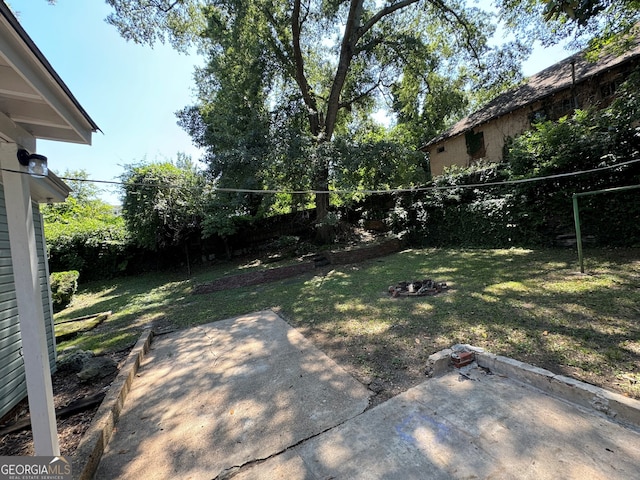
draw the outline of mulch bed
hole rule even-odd
[[[221,278],[212,282],[195,286],[193,292],[195,294],[202,294],[260,284],[277,281],[299,275],[314,270],[315,266],[314,262],[305,262],[299,264],[253,272]]]
[[[74,372],[67,371],[57,371],[52,376],[52,383],[54,398],[54,404],[56,409],[62,408],[80,400],[98,396],[106,391],[117,374],[117,371],[110,375],[87,383],[80,381]],[[74,453],[99,406],[99,404],[65,418],[57,420],[59,444],[62,456],[68,456]],[[0,436],[0,456],[30,456],[34,455],[32,430],[29,428]],[[28,400],[26,398],[0,420],[0,427],[6,427],[26,419],[29,414]],[[129,350],[111,353],[107,356],[120,363],[127,358]]]

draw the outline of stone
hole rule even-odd
[[[76,375],[80,380],[87,382],[93,379],[102,378],[111,374],[117,370],[117,362],[108,357],[100,356],[102,357],[93,357],[84,362],[82,370]]]
[[[381,381],[377,380],[373,380],[368,386],[368,389],[377,394],[382,392],[385,390],[384,386]]]
[[[450,356],[452,353],[452,349],[445,349],[429,356],[426,367],[425,373],[427,377],[434,377],[442,375],[449,370],[450,360]]]
[[[90,351],[85,351],[78,349],[67,351],[66,349],[57,361],[57,367],[59,371],[68,371],[76,373],[83,370],[85,362],[93,357],[95,355]]]

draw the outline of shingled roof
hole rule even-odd
[[[500,95],[478,110],[456,123],[452,128],[427,142],[421,149],[422,150],[445,139],[459,135],[489,121],[521,108],[571,87],[572,83],[572,64],[575,64],[575,80],[577,84],[640,55],[640,42],[635,47],[620,55],[606,55],[600,58],[594,63],[587,60],[584,52],[580,52],[553,65],[532,76],[522,85]]]

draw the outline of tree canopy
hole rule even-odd
[[[121,272],[126,266],[124,251],[129,241],[129,235],[122,218],[116,213],[115,208],[98,198],[99,189],[89,181],[87,172],[83,170],[77,171],[66,171],[63,176],[72,188],[72,192],[64,202],[40,206],[44,221],[44,228],[51,271],[78,270],[81,274],[82,280],[111,277]]]
[[[123,182],[122,215],[132,238],[139,246],[153,251],[183,244],[192,233],[199,236],[202,211],[203,177],[188,156],[178,155],[176,162],[148,163],[144,162],[134,165],[129,165],[121,178]]]
[[[286,137],[290,142],[287,149],[303,154],[295,163],[303,167],[305,175],[295,178],[317,190],[315,201],[319,220],[327,214],[331,174],[335,166],[322,145],[338,135],[347,136],[354,121],[371,112],[383,101],[390,98],[411,119],[409,112],[421,116],[430,94],[442,99],[455,87],[476,88],[498,85],[505,71],[517,70],[517,56],[500,54],[488,44],[495,27],[489,14],[457,0],[400,0],[383,3],[363,0],[295,0],[285,1],[263,0],[154,0],[107,0],[114,9],[108,19],[124,37],[143,44],[167,41],[182,50],[194,41],[208,58],[208,65],[197,73],[200,102],[193,108],[182,112],[181,120],[198,144],[212,146],[209,153],[214,177],[219,170],[227,174],[230,164],[243,166],[243,179],[250,177],[252,163],[267,147],[267,139],[294,129]],[[266,126],[266,112],[285,121]],[[224,151],[235,151],[233,159],[224,159]],[[436,111],[424,117],[440,121]],[[256,169],[255,181],[259,185],[262,180]],[[517,53],[523,49],[504,49]],[[453,107],[460,109],[460,101]]]
[[[214,206],[227,217],[255,216],[269,208],[274,200],[245,190],[282,189],[315,191],[315,205],[320,225],[328,214],[330,191],[344,187],[408,186],[423,179],[416,156],[402,154],[403,163],[387,162],[408,146],[415,149],[477,105],[486,101],[520,80],[520,64],[536,39],[547,45],[572,36],[577,41],[598,37],[602,42],[625,37],[639,21],[639,0],[497,0],[496,6],[509,31],[517,34],[514,42],[495,48],[490,42],[496,28],[496,17],[461,0],[229,0],[106,0],[114,9],[107,21],[116,26],[123,37],[141,43],[168,42],[182,51],[196,44],[208,63],[196,72],[197,101],[179,112],[179,121],[198,145],[206,149],[210,175],[219,187],[246,191],[213,196]],[[382,138],[370,116],[383,105],[395,114],[396,123],[390,136]],[[234,230],[226,219],[224,229]],[[304,204],[308,199],[301,197],[296,200]],[[396,153],[389,154],[392,142]]]
[[[496,3],[508,28],[524,40],[539,41],[544,45],[550,45],[564,39],[572,40],[575,45],[582,47],[589,42],[596,50],[612,43],[621,50],[627,47],[628,41],[637,36],[640,19],[640,0],[497,0]]]

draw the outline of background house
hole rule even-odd
[[[71,190],[54,174],[33,176],[29,174],[29,155],[36,151],[36,138],[90,144],[92,133],[98,128],[71,93],[4,3],[0,2],[0,189],[0,417],[28,394],[36,455],[59,455],[50,374],[55,368],[55,343],[46,250],[38,203],[62,201]],[[19,157],[27,161],[27,166],[20,162]]]
[[[528,79],[524,84],[497,97],[482,108],[459,121],[449,130],[427,142],[421,149],[429,154],[431,172],[433,176],[441,175],[446,167],[454,165],[465,167],[477,162],[498,162],[502,160],[504,144],[508,138],[518,135],[529,129],[534,122],[544,120],[554,120],[571,113],[576,109],[598,104],[605,107],[610,102],[617,88],[640,61],[640,44],[620,56],[610,55],[603,56],[594,63],[587,60],[583,51],[551,66]]]

